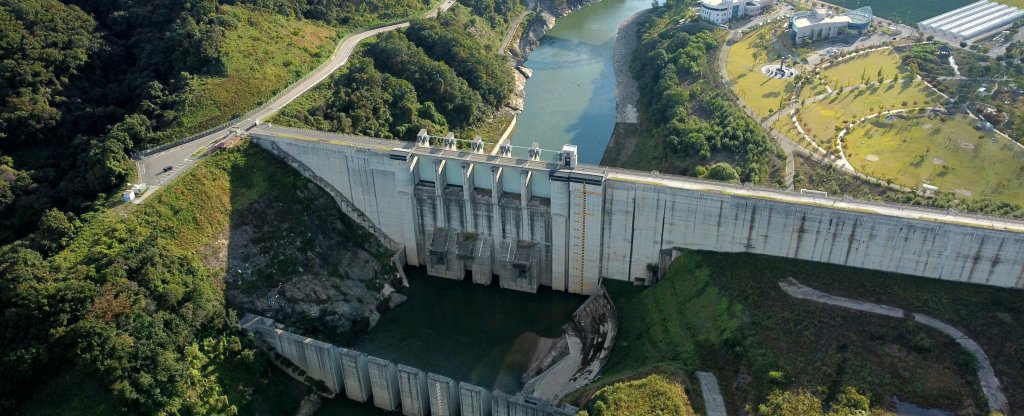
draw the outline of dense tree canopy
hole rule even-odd
[[[0,178],[0,242],[10,241],[34,229],[44,211],[52,207],[79,212],[95,200],[97,194],[108,192],[126,181],[133,169],[128,153],[153,144],[154,132],[168,125],[177,115],[190,74],[215,74],[221,72],[220,47],[223,35],[215,0],[162,0],[146,2],[115,2],[92,0],[75,0],[64,3],[56,0],[0,0],[0,121],[0,154],[5,157]]]
[[[334,0],[232,0],[231,2],[239,4],[247,4],[259,7],[289,16],[300,16],[310,19],[314,19],[337,25],[367,26],[382,21],[388,21],[406,18],[421,9],[430,4],[430,0],[384,0],[364,1]]]
[[[381,35],[378,40],[365,49],[366,56],[372,58],[376,68],[380,71],[408,81],[412,84],[422,100],[431,102],[453,128],[460,128],[478,123],[486,117],[488,111],[479,93],[471,88],[465,79],[460,78],[448,64],[431,59],[425,52],[407,39],[402,33],[389,32]]]
[[[357,57],[352,59],[332,83],[333,92],[326,102],[297,115],[304,124],[324,130],[348,132],[375,137],[391,139],[410,139],[423,127],[433,131],[447,131],[446,119],[436,111],[432,103],[420,104],[415,88],[407,81],[379,71],[374,67],[372,59]]]
[[[56,0],[0,0],[0,91],[3,101],[0,105],[0,140],[22,142],[38,139],[43,130],[53,126],[61,119],[57,107],[64,99],[64,91],[70,80],[99,48],[101,44],[93,19],[79,8],[66,5]]]
[[[472,89],[478,92],[486,104],[494,109],[503,105],[514,89],[512,74],[504,60],[473,37],[467,21],[458,19],[453,13],[445,13],[434,19],[423,19],[414,21],[406,31],[407,38],[417,46],[423,49],[429,58],[449,64],[457,75],[465,80]]]
[[[414,19],[407,30],[380,34],[375,41],[362,47],[357,54],[333,79],[329,87],[320,87],[312,92],[309,104],[287,108],[276,116],[275,122],[295,126],[360,134],[389,139],[412,140],[420,129],[436,132],[471,130],[487,122],[508,100],[514,89],[512,70],[500,55],[493,52],[495,29],[472,10],[457,5],[451,10],[441,14],[435,19]],[[480,34],[492,37],[482,41]]]
[[[674,26],[680,12],[690,6],[683,4],[672,4],[656,9],[641,31],[642,44],[634,53],[631,69],[638,82],[642,134],[662,140],[662,145],[668,152],[667,169],[690,175],[697,174],[697,167],[724,160],[733,161],[741,179],[746,182],[765,184],[771,181],[772,172],[777,170],[781,156],[775,144],[759,124],[742,111],[725,89],[716,84],[717,70],[713,70],[709,61],[720,42],[712,32],[701,30],[691,34]]]

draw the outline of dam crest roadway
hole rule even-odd
[[[416,143],[260,125],[247,131],[252,140],[272,152],[329,191],[343,211],[399,252],[398,260],[412,266],[425,266],[429,275],[461,280],[470,275],[475,283],[489,284],[496,279],[501,287],[534,293],[541,285],[572,293],[595,294],[602,278],[650,284],[659,279],[677,248],[730,252],[748,252],[1000,287],[1024,288],[1024,222],[890,204],[817,196],[577,163],[576,146],[567,146],[549,160],[541,160],[552,153],[538,149],[528,158],[513,157],[511,151],[486,156],[478,143],[420,133]]]

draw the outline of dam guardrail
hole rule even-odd
[[[589,165],[580,163],[581,167],[612,173],[627,175],[645,175],[653,177],[740,191],[758,191],[785,197],[794,197],[820,201],[830,201],[836,203],[848,203],[885,209],[897,209],[903,211],[913,211],[940,216],[946,216],[956,219],[974,220],[979,222],[1004,223],[1024,230],[1024,219],[1005,217],[961,211],[954,209],[944,209],[932,207],[855,198],[846,196],[809,196],[798,191],[765,187],[748,183],[739,184],[698,178],[655,171],[644,171],[598,165]],[[286,134],[286,138],[317,141],[325,143],[342,140],[350,140],[359,144],[372,143],[410,150],[416,149],[416,143],[411,141],[383,139],[366,136],[301,128],[273,126],[274,129],[284,129],[302,133],[310,133],[307,137]],[[986,228],[1010,231],[1013,227],[990,225]],[[551,165],[551,170],[558,169],[557,161],[540,160]],[[485,155],[491,157],[513,159],[518,158],[495,155]],[[460,148],[454,151],[469,154],[473,153]],[[834,209],[844,210],[843,206]],[[924,220],[931,220],[928,218],[918,218]],[[314,136],[325,136],[319,139]],[[441,149],[435,146],[430,149]]]

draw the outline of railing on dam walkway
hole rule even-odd
[[[375,407],[390,411],[400,410],[405,416],[509,416],[513,415],[560,416],[575,415],[577,409],[568,405],[557,406],[540,399],[519,395],[513,396],[497,391],[490,391],[481,387],[385,360],[362,353],[285,331],[282,325],[269,318],[247,314],[240,321],[241,327],[263,342],[267,350],[288,360],[303,371],[291,373],[298,378],[304,373],[317,384],[323,395],[332,397],[344,391],[346,397],[359,402],[372,402]]]
[[[753,198],[777,200],[781,202],[828,207],[840,210],[868,213],[944,223],[950,223],[997,230],[1019,232],[1024,229],[1024,221],[1016,219],[973,213],[968,213],[953,209],[945,209],[852,198],[845,196],[811,196],[793,191],[763,187],[750,184],[736,184],[657,172],[648,172],[596,165],[580,164],[578,168],[597,171],[624,179],[644,177],[649,180],[670,182],[690,188],[698,188],[709,192],[724,193]],[[380,150],[401,148],[420,153],[446,151],[443,146],[434,146],[433,142],[424,147],[412,142],[380,139],[371,137],[336,133],[307,129],[262,125],[252,129],[248,133],[287,139],[314,141],[328,144],[333,143]],[[453,156],[466,158],[474,156],[471,151],[455,147],[448,153]],[[486,160],[528,160],[511,155],[507,157],[488,155]],[[557,164],[545,159],[533,162],[557,168]],[[466,140],[453,139],[462,142]]]

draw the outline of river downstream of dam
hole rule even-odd
[[[383,314],[377,325],[350,347],[374,356],[467,382],[489,389],[515,394],[523,388],[522,375],[526,372],[531,360],[550,340],[562,336],[562,326],[569,322],[573,313],[587,298],[543,288],[535,294],[503,289],[496,285],[484,286],[472,283],[470,279],[459,281],[427,276],[424,268],[406,268],[410,286],[402,292],[409,297],[404,303]],[[326,401],[319,415],[382,415],[387,413],[373,407],[342,398]]]
[[[603,0],[557,20],[556,26],[545,34],[538,49],[530,53],[525,66],[533,70],[533,76],[526,82],[524,111],[518,116],[516,128],[510,143],[516,147],[513,154],[524,158],[527,154],[526,148],[536,141],[541,149],[558,151],[564,143],[579,145],[580,163],[599,164],[610,139],[616,120],[616,84],[613,55],[618,26],[632,15],[651,6],[648,0]],[[542,157],[551,158],[555,155],[545,153]]]

